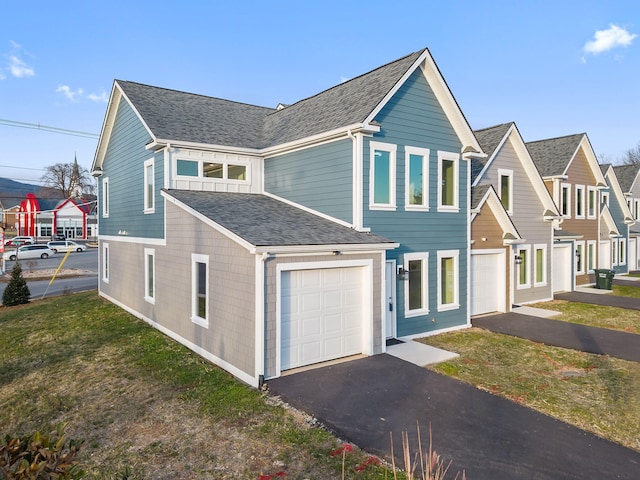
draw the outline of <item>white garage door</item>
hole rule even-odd
[[[629,238],[628,249],[629,247],[629,267],[630,271],[634,271],[638,269],[638,257],[637,238]]]
[[[281,340],[281,369],[284,370],[356,354],[362,353],[363,308],[363,267],[334,268],[288,271],[282,272],[281,285],[281,317],[282,321]]]
[[[572,279],[572,244],[553,246],[553,269],[552,278],[553,292],[571,291]]]
[[[504,256],[504,252],[498,253],[493,252],[487,253],[471,250],[471,277],[470,284],[471,296],[470,305],[471,315],[478,315],[493,312],[504,312],[506,303],[506,292],[505,279],[506,273]]]

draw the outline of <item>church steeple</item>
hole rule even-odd
[[[82,180],[80,175],[79,168],[77,160],[77,152],[74,156],[74,163],[71,175],[71,179],[70,184],[71,188],[70,190],[72,198],[81,198],[83,193]]]

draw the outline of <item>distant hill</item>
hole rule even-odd
[[[0,177],[0,201],[5,208],[9,208],[19,204],[21,200],[23,200],[28,193],[33,193],[37,195],[40,195],[43,188],[39,185],[28,184],[19,182],[5,178]]]

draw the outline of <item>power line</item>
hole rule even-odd
[[[38,124],[22,122],[4,119],[0,119],[0,124],[22,128],[34,129],[46,131],[56,133],[87,138],[99,139],[99,135],[92,133],[49,126]]]
[[[0,167],[5,168],[19,169],[26,170],[40,171],[44,171],[45,169],[40,168],[24,167],[20,167],[5,165],[0,165]]]

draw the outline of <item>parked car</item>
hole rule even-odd
[[[55,234],[51,236],[51,241],[62,241],[66,240],[66,236],[61,234]]]
[[[47,244],[49,248],[55,252],[65,252],[70,251],[81,252],[87,249],[85,245],[77,243],[73,241],[66,240],[64,241],[51,241]]]
[[[19,247],[15,250],[6,251],[3,256],[3,260],[9,260],[13,261],[18,259],[19,260],[33,259],[40,258],[45,259],[56,254],[56,252],[51,249],[45,244],[32,244],[30,245],[24,245]]]
[[[16,246],[28,244],[34,244],[35,240],[33,236],[18,236],[5,240],[5,246]]]

